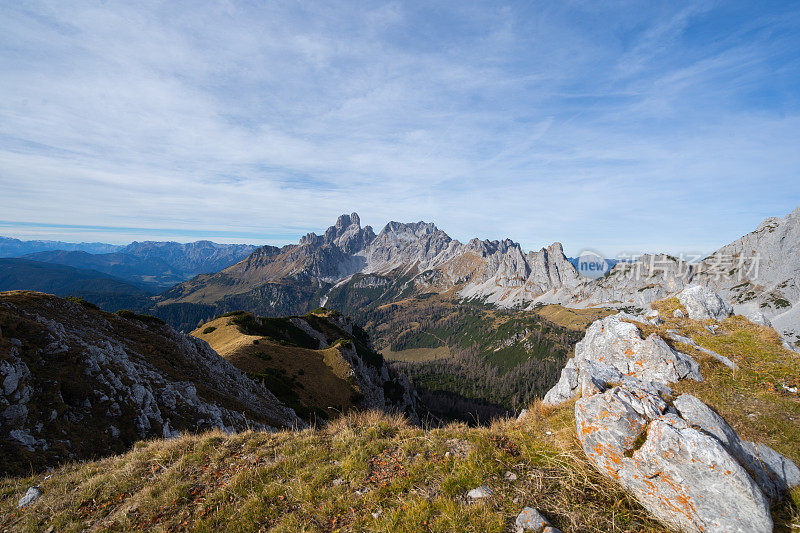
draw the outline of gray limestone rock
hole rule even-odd
[[[793,471],[797,472],[797,467],[789,460],[765,445],[754,445],[742,440],[724,419],[698,399],[690,394],[683,394],[674,400],[673,404],[684,420],[715,437],[736,460],[749,471],[767,497],[777,500],[790,485]],[[775,471],[768,466],[771,464],[775,465]],[[789,478],[784,477],[788,474]]]
[[[467,493],[467,497],[473,499],[479,499],[491,497],[495,493],[488,486],[484,485],[471,490]]]
[[[744,442],[744,447],[749,453],[756,464],[760,465],[770,473],[770,477],[780,491],[788,491],[800,485],[800,468],[791,460],[763,443]]]
[[[698,345],[693,339],[680,335],[676,330],[667,330],[670,339],[686,344],[716,359],[720,362],[732,369],[737,369],[738,367],[735,363],[728,358],[719,354],[718,353]]]
[[[744,315],[747,319],[755,324],[764,326],[768,327],[772,327],[772,323],[763,312],[757,311],[752,311]]]
[[[682,290],[677,296],[682,305],[687,309],[689,318],[702,320],[704,319],[721,320],[731,315],[733,311],[732,307],[726,302],[714,291],[703,285],[694,284]]]
[[[667,414],[654,420],[648,427],[647,438],[642,447],[634,451],[630,458],[625,457],[618,473],[620,481],[656,517],[685,531],[696,532],[710,532],[767,533],[774,530],[768,501],[757,485],[718,440],[692,427],[676,416]]]
[[[33,486],[28,489],[23,497],[19,500],[17,505],[19,509],[24,508],[32,504],[38,500],[42,496],[43,492],[39,487]]]
[[[562,533],[558,529],[551,526],[548,520],[535,509],[530,507],[525,507],[519,514],[515,521],[515,525],[518,531],[532,531],[535,533]]]
[[[581,399],[576,403],[575,412],[578,437],[588,458],[600,472],[618,481],[628,490],[657,518],[688,532],[712,531],[721,532],[772,532],[772,523],[768,501],[756,483],[716,437],[692,427],[671,410],[663,400],[642,390],[616,387],[601,394]]]
[[[673,350],[661,338],[654,334],[643,340],[636,324],[623,321],[620,315],[613,315],[593,323],[587,330],[586,337],[575,346],[575,357],[569,360],[562,371],[559,381],[544,397],[544,404],[555,405],[568,400],[579,392],[584,393],[602,392],[609,383],[630,381],[634,379],[639,382],[638,386],[654,391],[662,390],[669,384],[685,378],[702,380],[698,364],[689,356]]]

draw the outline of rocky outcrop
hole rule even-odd
[[[43,466],[67,459],[87,457],[122,451],[135,441],[150,437],[172,437],[183,431],[196,431],[217,428],[230,432],[251,428],[292,427],[304,425],[291,409],[284,406],[267,390],[223,359],[204,342],[176,332],[156,319],[132,314],[123,317],[105,313],[86,305],[39,293],[13,291],[0,294],[0,322],[4,334],[14,337],[0,340],[0,431],[4,452],[0,466],[11,471],[16,467]]]
[[[787,458],[763,444],[755,444],[742,440],[722,417],[697,398],[689,394],[682,394],[674,400],[673,404],[682,418],[692,426],[697,427],[716,438],[723,446],[750,474],[767,497],[771,499],[777,499],[791,487],[800,483],[797,466]]]
[[[527,507],[520,512],[515,521],[515,528],[517,532],[531,531],[535,533],[562,533],[559,529],[553,527],[545,517],[535,509]]]
[[[685,531],[748,532],[772,532],[772,521],[767,500],[745,470],[735,461],[718,440],[692,427],[670,409],[664,401],[642,389],[622,386],[580,399],[575,406],[577,432],[588,458],[602,473],[616,480],[634,495],[656,517]]]
[[[607,389],[608,384],[633,382],[654,393],[668,389],[667,384],[686,378],[701,380],[698,364],[689,356],[673,350],[658,336],[654,334],[642,340],[638,327],[626,320],[630,315],[619,314],[610,316],[595,322],[587,329],[586,336],[575,346],[575,357],[568,361],[556,386],[545,395],[544,402],[551,405],[562,403],[579,393],[585,395]]]
[[[693,284],[678,293],[677,297],[681,304],[686,308],[689,318],[700,320],[709,319],[717,321],[724,319],[731,315],[733,311],[732,307],[725,302],[717,293],[707,287],[701,285]]]
[[[794,463],[765,445],[746,442],[716,413],[694,396],[682,394],[669,404],[671,393],[668,385],[682,379],[701,379],[697,364],[690,356],[674,351],[655,335],[643,339],[632,319],[645,320],[621,313],[596,322],[588,329],[585,339],[576,346],[575,357],[566,364],[558,384],[545,396],[545,403],[555,405],[579,395],[575,405],[576,432],[588,459],[603,474],[617,481],[630,492],[657,518],[686,532],[770,532],[773,528],[769,501],[781,498],[789,488],[800,482],[800,471]],[[715,300],[704,297],[697,299],[703,317],[721,316],[727,310]]]
[[[800,207],[783,218],[772,217],[765,220],[752,232],[723,247],[696,263],[663,254],[645,254],[631,262],[621,262],[615,265],[607,275],[601,278],[558,289],[555,294],[541,296],[540,301],[561,303],[568,306],[582,307],[595,305],[636,306],[644,309],[653,301],[676,295],[693,286],[704,286],[717,293],[725,305],[730,302],[736,314],[756,317],[755,323],[774,327],[794,349],[800,336],[800,243]],[[709,315],[702,302],[698,302],[697,316]],[[724,307],[711,314],[721,318],[727,311]],[[713,301],[708,301],[712,308],[717,307]]]

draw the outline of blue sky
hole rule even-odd
[[[138,239],[194,240],[206,236],[221,242],[289,243],[308,231],[323,231],[340,213],[356,211],[378,231],[388,220],[433,221],[456,239],[511,237],[529,250],[560,240],[569,254],[591,247],[611,256],[621,251],[709,252],[751,230],[766,216],[783,216],[800,204],[800,3],[794,2],[344,2],[5,2],[0,9],[0,193],[0,234],[8,236],[122,242]]]

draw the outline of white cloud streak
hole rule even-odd
[[[204,231],[226,241],[288,242],[307,231],[324,229],[340,212],[360,211],[363,220],[379,227],[388,220],[432,220],[455,237],[512,238],[532,249],[560,239],[571,252],[593,246],[611,255],[621,250],[710,251],[751,229],[765,216],[785,214],[800,202],[799,64],[791,52],[800,44],[798,8],[750,16],[746,7],[711,3],[637,9],[623,3],[598,11],[597,4],[521,5],[399,3],[139,3],[109,2],[36,2],[2,7],[0,32],[0,195],[7,198],[0,220],[20,223],[0,229],[3,234],[114,240],[147,236],[191,240]],[[87,226],[83,229],[47,229],[26,224]],[[143,231],[95,229],[115,226]]]

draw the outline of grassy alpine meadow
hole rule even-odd
[[[0,484],[0,529],[12,531],[143,531],[449,531],[506,532],[524,506],[535,507],[563,531],[629,532],[664,531],[630,496],[595,472],[586,461],[575,438],[572,406],[550,411],[534,406],[524,421],[498,420],[491,427],[469,428],[461,423],[430,430],[409,426],[403,418],[371,412],[351,413],[322,428],[274,433],[250,432],[230,436],[217,432],[140,443],[128,453],[93,462],[68,464],[49,474],[5,479]],[[17,511],[17,501],[31,485],[39,485],[44,493],[35,504]],[[485,485],[493,492],[487,499],[470,500],[467,491]]]

